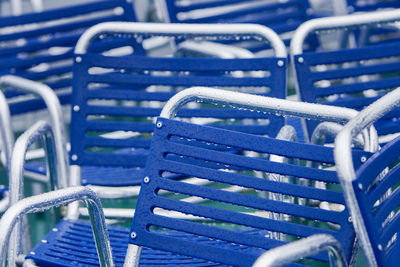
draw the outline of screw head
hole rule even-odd
[[[78,56],[79,57],[76,57],[75,61],[78,63],[82,62],[82,58]]]
[[[298,60],[299,63],[303,63],[304,62],[304,58],[303,57],[299,57]]]
[[[348,222],[352,223],[352,217],[350,215],[348,218]]]
[[[278,60],[277,65],[280,67],[284,66],[284,61],[282,60]]]
[[[150,179],[150,178],[146,176],[143,180],[145,184],[146,182],[146,184],[149,183]]]
[[[156,126],[157,128],[161,128],[163,126],[162,122],[157,122]]]
[[[74,153],[71,157],[72,160],[75,161],[78,159],[78,156],[75,154]]]
[[[361,160],[362,163],[366,162],[367,158],[364,156],[362,156],[360,160]]]
[[[134,239],[137,237],[137,234],[134,232],[131,232],[130,236],[133,240]]]
[[[76,104],[73,108],[73,111],[78,112],[80,109],[81,108],[77,105]]]

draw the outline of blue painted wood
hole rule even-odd
[[[340,211],[320,209],[307,202],[311,199],[344,205],[343,194],[331,186],[339,182],[334,171],[304,164],[305,160],[321,166],[329,166],[334,164],[332,148],[280,140],[251,134],[159,118],[157,122],[163,125],[155,130],[151,150],[146,169],[149,181],[143,182],[131,230],[137,234],[136,238],[130,240],[131,243],[172,252],[176,252],[217,262],[238,266],[250,266],[263,251],[284,244],[285,242],[264,236],[261,231],[284,233],[288,241],[318,233],[332,234],[341,242],[349,259],[352,249],[354,235],[347,210]],[[221,184],[239,186],[250,191],[276,193],[284,195],[286,200],[269,199],[259,194],[226,191],[212,186],[196,185],[170,179],[165,175],[170,173],[203,179]],[[197,237],[209,238],[212,243],[206,245],[179,238],[170,238],[153,230],[155,228],[182,232]],[[156,212],[158,208],[196,216],[218,222],[216,224],[201,224],[194,221],[167,217]],[[194,196],[210,202],[195,203],[182,201],[177,197],[170,197],[158,194],[161,190],[188,197]],[[304,178],[310,181],[328,181],[328,189],[314,188],[311,184],[300,183],[298,178]],[[266,216],[257,216],[253,211],[283,213],[290,219],[282,220]],[[258,176],[255,172],[285,175],[286,181],[270,180]],[[360,156],[370,157],[370,153],[354,150],[354,163],[357,168],[361,163]],[[282,156],[289,159],[289,163],[272,162],[268,157],[272,154]],[[236,154],[214,148],[223,146],[235,149]],[[311,258],[321,261],[327,261],[327,256],[323,253]],[[252,229],[254,233],[239,232],[234,229]],[[218,223],[230,225],[233,229],[218,227]],[[329,227],[330,222],[339,225],[340,230]],[[220,242],[229,242],[231,246],[219,247]],[[191,141],[178,143],[174,137]],[[305,199],[305,205],[299,204],[300,199]],[[196,144],[205,142],[206,146],[200,147]],[[296,165],[295,160],[301,160],[303,164]],[[243,251],[237,252],[234,247],[240,247]]]
[[[397,266],[400,250],[398,236],[399,232],[400,220],[398,212],[400,200],[398,179],[400,171],[399,162],[400,137],[387,144],[380,150],[373,155],[357,172],[357,178],[353,181],[353,185],[363,220],[365,224],[372,247],[379,266]],[[389,197],[384,195],[391,191]]]

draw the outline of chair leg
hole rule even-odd
[[[136,245],[130,244],[129,244],[126,255],[125,261],[124,263],[124,267],[137,267],[139,264],[141,253],[142,247]]]

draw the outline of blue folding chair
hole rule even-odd
[[[384,25],[399,21],[400,16],[399,10],[395,10],[328,18],[323,18],[310,21],[299,27],[291,43],[291,55],[296,71],[298,93],[302,101],[347,107],[360,110],[400,84],[398,76],[400,72],[399,54],[397,49],[400,44],[398,40],[389,42],[361,45],[356,44],[342,48],[339,43],[334,49],[324,49],[321,44],[321,49],[313,51],[303,51],[303,44],[307,36],[318,31],[321,35],[326,31],[331,31],[329,35],[334,37],[333,30],[342,30],[346,28],[356,31],[367,28],[374,29],[377,23]],[[397,133],[400,129],[396,120],[399,111],[393,111],[375,125],[380,136]],[[312,121],[307,121],[307,132],[311,134],[317,123]],[[385,138],[380,141],[385,142]]]
[[[353,218],[354,227],[369,266],[397,266],[400,252],[398,236],[399,226],[398,176],[399,170],[399,152],[400,138],[396,138],[384,146],[370,157],[357,171],[352,165],[351,142],[348,140],[370,125],[378,122],[380,118],[398,108],[400,101],[400,89],[398,88],[384,96],[366,108],[357,116],[348,123],[338,135],[335,141],[335,160],[337,164],[337,170],[345,193],[348,206]]]
[[[302,23],[314,17],[313,10],[310,5],[308,0],[271,1],[255,0],[227,0],[197,1],[187,1],[185,2],[173,0],[160,0],[156,2],[156,6],[163,15],[165,22],[176,23],[251,23],[263,25],[271,28],[279,34],[287,45],[290,39],[288,33],[292,32]],[[260,47],[249,45],[249,49],[256,52],[261,50]]]
[[[286,233],[287,241],[319,232],[333,235],[340,240],[345,249],[347,261],[351,256],[353,244],[353,233],[346,209],[338,211],[324,210],[306,205],[296,205],[296,197],[324,200],[330,203],[335,203],[343,208],[344,201],[341,193],[336,190],[322,190],[300,185],[291,176],[311,179],[317,179],[332,183],[337,183],[335,172],[316,167],[298,166],[293,162],[299,159],[333,164],[333,149],[326,147],[279,140],[241,131],[193,124],[160,118],[156,124],[155,137],[147,172],[148,176],[144,177],[142,184],[144,190],[141,194],[134,224],[131,230],[119,227],[108,226],[114,262],[118,265],[122,265],[129,242],[145,239],[152,242],[156,242],[157,238],[166,239],[171,238],[171,242],[148,245],[161,251],[144,248],[140,262],[140,266],[171,265],[209,266],[229,264],[244,266],[250,264],[264,249],[283,244],[283,240],[271,239],[267,237],[276,236],[281,239],[282,233]],[[162,116],[172,116],[182,104],[197,100],[207,101],[240,107],[242,113],[247,113],[246,109],[252,109],[256,113],[270,112],[281,115],[297,115],[307,117],[313,117],[336,122],[344,122],[358,114],[354,110],[303,103],[221,90],[214,90],[206,88],[195,88],[178,93],[164,108]],[[27,255],[28,260],[42,266],[69,266],[73,264],[84,266],[98,265],[98,259],[89,224],[78,220],[68,220],[64,219]],[[174,221],[173,225],[179,228],[184,225],[190,226],[186,231],[162,231],[163,225],[155,231],[148,232],[137,224],[143,215]],[[179,185],[176,192],[179,195],[162,193],[162,197],[153,194],[148,203],[167,210],[166,212],[156,208],[157,216],[142,207],[147,201],[149,186],[153,187],[157,180],[166,185],[171,183]],[[175,174],[197,177],[197,179],[209,179],[220,185],[209,187],[202,185],[191,185],[184,180],[180,181],[171,179]],[[190,204],[179,197],[186,196],[204,197],[210,200],[226,202],[221,208],[208,206],[204,199],[200,204]],[[196,237],[191,230],[208,228],[218,239],[229,232],[227,242],[214,242],[208,234]],[[246,188],[247,193],[232,192],[221,189],[222,184],[237,185]],[[250,192],[254,189],[271,193],[275,200],[265,198]],[[133,258],[132,244],[125,260],[126,266],[133,266]],[[255,172],[274,172],[270,180],[259,178]],[[244,245],[255,246],[249,249],[228,242],[239,242],[237,236],[245,237]],[[355,158],[369,157],[369,153],[358,150],[354,152]],[[225,220],[225,224],[219,224],[232,230],[216,228],[212,223]],[[23,161],[24,155],[14,152],[15,164],[22,165],[18,163],[18,158]],[[228,256],[222,256],[224,251],[240,253],[227,260]],[[158,201],[163,199],[174,206],[158,206]],[[13,181],[22,181],[22,171],[13,177]],[[200,226],[197,219],[210,221],[208,225]],[[13,225],[8,224],[1,229],[8,233]],[[319,255],[315,259],[325,261],[327,256]],[[278,155],[289,160],[272,160]],[[32,136],[26,135],[22,137],[31,142]],[[165,161],[172,169],[168,170],[164,169]],[[175,192],[173,188],[161,186],[168,191]],[[165,250],[173,250],[176,254],[161,252]],[[107,242],[96,245],[107,248]],[[193,205],[193,210],[186,210],[187,205]],[[270,159],[263,153],[274,154]],[[314,219],[319,222],[320,226],[314,226]],[[288,133],[293,133],[292,128],[287,128]],[[356,165],[361,164],[361,160],[355,160]],[[9,244],[2,244],[1,251]],[[18,249],[10,247],[10,253]],[[174,213],[181,216],[170,218]],[[181,165],[182,169],[177,171],[176,167]],[[187,246],[183,250],[181,241]],[[191,247],[195,253],[188,253]],[[200,175],[201,171],[210,176]],[[203,213],[208,209],[212,214]],[[302,218],[309,221],[307,226]],[[208,250],[200,251],[199,246]],[[167,228],[175,228],[168,223]],[[248,200],[254,201],[249,206]],[[233,261],[243,256],[240,261]],[[152,238],[146,239],[148,233]],[[22,200],[23,204],[29,200]]]
[[[188,25],[129,23],[104,23],[91,28],[81,38],[75,50],[74,78],[72,107],[70,160],[72,176],[75,184],[80,184],[97,186],[99,196],[110,198],[138,195],[138,186],[145,176],[143,167],[146,161],[155,119],[159,114],[164,103],[177,92],[186,87],[196,85],[221,86],[229,89],[281,98],[286,97],[286,49],[277,35],[265,27],[256,25],[235,25],[230,30],[222,25]],[[87,52],[87,48],[102,34],[130,34],[134,38],[157,36],[192,39],[197,38],[234,38],[242,36],[262,38],[263,42],[270,42],[277,53],[273,57],[236,58],[232,59],[196,57],[156,57],[135,55],[119,57]],[[222,127],[275,136],[284,124],[284,118],[249,112],[243,114],[231,109],[223,110],[199,104],[182,111],[179,116],[189,118],[211,118]],[[38,165],[31,165],[26,168],[31,172],[41,173]],[[137,186],[123,191],[125,186]],[[239,119],[230,123],[229,119]]]
[[[101,22],[110,21],[136,21],[132,3],[124,0],[102,0],[93,2],[35,13],[16,16],[2,17],[0,24],[2,31],[0,38],[1,47],[0,52],[0,74],[14,74],[29,79],[42,82],[46,84],[56,91],[61,103],[65,104],[70,103],[72,74],[72,66],[73,48],[80,35],[89,27]],[[11,113],[16,114],[43,109],[43,102],[37,99],[24,98],[18,102],[18,98],[10,104]],[[98,42],[96,49],[105,50],[120,45],[102,42]],[[8,98],[17,98],[20,94],[11,91],[6,94]],[[132,47],[141,49],[139,45],[131,43]],[[121,39],[118,43],[127,41]]]

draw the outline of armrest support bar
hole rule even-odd
[[[331,263],[335,263],[334,266],[341,267],[346,267],[347,265],[344,253],[338,241],[330,235],[324,234],[318,234],[296,241],[287,244],[270,250],[260,256],[253,265],[253,267],[276,267],[284,265],[308,256],[316,254],[322,251],[328,251]]]
[[[25,214],[38,212],[62,205],[66,205],[74,201],[81,200],[87,206],[90,216],[91,223],[100,264],[103,267],[114,266],[108,233],[106,226],[101,204],[95,193],[90,188],[81,186],[79,187],[72,187],[50,192],[40,195],[30,197],[22,200],[13,205],[2,217],[0,221],[0,266],[5,266],[5,262],[6,250],[11,233],[19,218]]]

